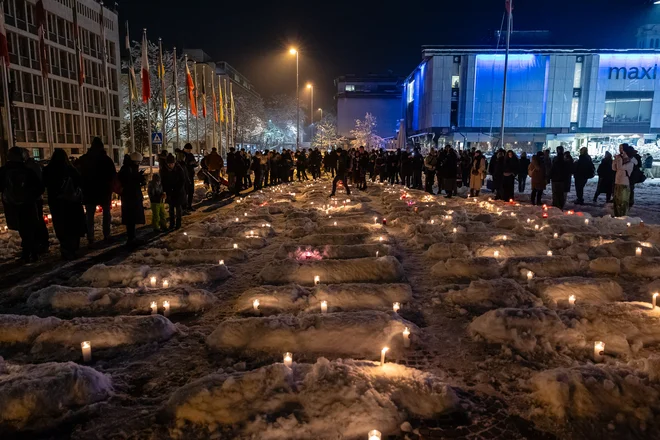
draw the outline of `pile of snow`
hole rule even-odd
[[[398,282],[404,278],[404,270],[400,263],[395,257],[388,256],[376,258],[366,258],[350,260],[328,260],[300,262],[295,260],[288,260],[276,261],[262,269],[259,275],[262,281],[269,284],[284,284],[293,283],[305,285],[314,284],[315,277],[318,276],[322,284],[345,283],[385,283]]]
[[[237,237],[204,237],[179,234],[164,241],[167,248],[171,250],[202,249],[233,249],[233,245],[237,244],[239,249],[259,249],[265,247],[268,243],[266,239],[257,237],[249,239],[241,236]]]
[[[171,313],[178,313],[195,312],[206,309],[217,301],[214,295],[207,291],[184,286],[167,289],[147,290],[149,289],[112,288],[67,287],[65,286],[53,285],[30,294],[27,304],[32,307],[75,312],[116,313],[151,313],[151,303],[155,301],[160,309],[164,301],[169,301]]]
[[[280,354],[285,352],[328,353],[366,357],[378,357],[381,349],[386,346],[395,351],[403,350],[403,332],[406,327],[412,332],[410,337],[413,342],[418,338],[419,330],[415,325],[405,320],[393,312],[388,313],[376,311],[361,311],[348,313],[306,314],[230,319],[223,322],[207,337],[207,343],[211,348],[220,349],[254,350]]]
[[[597,275],[616,275],[620,274],[621,270],[621,264],[620,260],[614,257],[601,257],[593,260],[589,262],[589,270]]]
[[[314,234],[303,237],[300,241],[301,244],[306,245],[318,246],[331,245],[349,245],[362,244],[366,242],[369,236],[367,233],[355,234],[347,233],[349,234]]]
[[[467,289],[455,291],[450,291],[442,295],[443,300],[475,311],[486,311],[501,307],[535,307],[542,306],[542,301],[538,298],[523,288],[514,280],[503,278],[492,280],[486,280],[472,281]]]
[[[426,249],[431,246],[435,244],[445,242],[446,240],[443,234],[438,231],[437,233],[429,234],[416,233],[408,242],[409,246],[420,249]]]
[[[444,260],[452,258],[465,258],[471,255],[466,245],[458,243],[437,243],[432,245],[431,245],[425,254],[429,259]]]
[[[445,261],[441,261],[434,265],[431,270],[434,277],[438,278],[461,279],[476,279],[480,278],[487,279],[500,277],[501,269],[499,262],[494,258],[488,258],[482,257],[480,258],[452,258]]]
[[[476,245],[472,247],[474,251],[474,256],[485,257],[492,257],[495,251],[499,251],[499,258],[524,257],[545,256],[549,248],[546,243],[538,240],[532,240],[520,241],[506,240],[494,245]]]
[[[56,327],[60,325],[62,321],[60,319],[53,317],[42,318],[35,316],[1,314],[0,317],[0,344],[23,344],[30,343],[40,334]]]
[[[509,276],[526,279],[527,271],[532,271],[536,277],[561,277],[579,275],[585,272],[586,267],[582,267],[576,260],[566,256],[538,256],[534,257],[518,257],[506,259],[505,270]]]
[[[178,265],[203,264],[217,264],[221,259],[226,263],[232,263],[245,261],[248,257],[248,253],[242,249],[192,249],[169,251],[165,249],[155,248],[151,248],[133,253],[126,261],[133,264],[159,265],[157,264]]]
[[[645,257],[626,257],[622,259],[622,272],[625,274],[645,278],[656,278],[660,277],[660,257]]]
[[[92,350],[97,349],[117,347],[127,345],[137,345],[150,342],[167,340],[177,332],[176,326],[163,316],[159,315],[149,316],[127,316],[92,318],[75,318],[69,321],[62,321],[55,327],[40,333],[34,341],[32,352],[44,351],[53,346],[60,346],[76,351],[80,351],[80,344],[84,341],[91,341]]]
[[[624,300],[623,289],[617,282],[607,279],[595,279],[579,277],[570,277],[566,278],[550,278],[534,279],[532,282],[532,288],[548,305],[552,306],[559,303],[566,305],[570,296],[575,296],[576,301],[591,303],[606,303]]]
[[[86,406],[107,399],[112,393],[111,381],[109,377],[89,367],[81,366],[71,362],[63,363],[48,363],[37,365],[18,365],[4,362],[0,357],[0,431],[20,431],[24,430],[37,431],[52,428],[74,415]]]
[[[216,264],[175,267],[156,266],[158,267],[127,265],[106,266],[105,264],[99,264],[92,267],[82,274],[80,280],[95,287],[107,287],[112,285],[135,286],[151,286],[151,277],[155,277],[158,283],[156,287],[162,287],[162,282],[166,280],[172,286],[188,284],[208,283],[228,279],[231,275],[226,265],[222,265]]]
[[[341,234],[339,235],[352,234],[368,234],[372,231],[370,229],[362,225],[354,225],[352,219],[344,219],[344,220],[340,217],[334,217],[330,221],[334,220],[337,221],[337,226],[331,225],[317,227],[315,231],[316,234],[329,235],[334,235]]]
[[[626,241],[618,239],[613,242],[607,243],[590,249],[589,254],[590,258],[605,257],[615,257],[620,259],[629,256],[636,256],[636,248],[641,248],[643,257],[656,257],[660,256],[660,251],[654,246],[644,247],[637,241]]]
[[[300,246],[293,244],[285,244],[280,247],[275,256],[276,259],[285,259],[287,258],[300,260],[313,259],[349,259],[366,258],[378,256],[387,256],[393,254],[393,250],[388,244],[370,244],[313,246],[306,245]]]
[[[0,260],[4,260],[13,258],[21,253],[21,239],[19,233],[16,231],[9,231],[5,232],[3,231],[0,235]]]
[[[206,427],[211,432],[232,427],[231,437],[237,439],[290,440],[354,438],[365,438],[370,430],[379,429],[385,438],[399,433],[399,427],[408,417],[431,418],[461,410],[460,401],[455,391],[435,376],[396,364],[387,364],[383,367],[369,361],[342,360],[330,361],[320,357],[315,364],[293,364],[291,369],[279,363],[248,372],[235,374],[212,374],[178,389],[166,405],[167,412],[174,420],[173,436],[181,437],[187,425]]]

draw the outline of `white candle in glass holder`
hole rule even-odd
[[[547,251],[547,256],[553,256],[553,252],[550,250]]]
[[[494,251],[494,257],[497,258],[498,258],[500,254],[499,251],[495,250],[497,251]]]
[[[283,356],[283,361],[284,365],[290,368],[291,368],[292,364],[292,353],[288,352],[286,352]]]
[[[238,244],[236,243],[234,243],[233,246],[234,249],[238,249]]]
[[[585,219],[584,223],[586,224],[584,225],[589,225],[589,219]]]
[[[90,362],[92,358],[91,347],[91,342],[89,341],[83,341],[81,344],[81,348],[84,362]]]
[[[534,224],[534,229],[536,230],[540,230],[538,229],[540,228],[538,224],[536,224],[535,226]]]
[[[532,271],[528,271],[526,275],[528,281],[532,280],[532,279],[534,275]]]
[[[656,292],[657,293],[653,293],[652,298],[652,307],[654,310],[657,306],[657,298],[660,294]]]
[[[254,301],[253,299],[253,308],[256,312],[259,308],[260,303],[259,299],[255,299]]]
[[[390,349],[388,347],[384,347],[381,351],[381,366],[384,366],[385,364],[385,356],[386,352]]]
[[[157,278],[152,276],[150,279],[150,283],[152,287],[155,287],[156,286]]]
[[[457,228],[453,228],[452,232],[455,233],[457,233]]]
[[[239,222],[239,218],[237,216],[235,219],[235,222]]]
[[[379,239],[380,242],[384,241],[384,240],[383,236],[380,236]]]
[[[377,259],[379,255],[379,251],[376,251],[376,257]]]
[[[409,328],[406,327],[403,332],[403,337],[404,347],[409,349],[411,341],[410,340],[410,332]]]
[[[570,295],[568,299],[569,305],[574,306],[576,301],[576,299],[575,295]]]
[[[166,280],[164,280],[162,284],[163,289],[164,288],[168,288],[169,286],[169,282]]]
[[[601,341],[595,341],[594,344],[594,360],[597,361],[601,361],[603,358],[603,354],[605,347],[605,343]]]
[[[219,260],[219,265],[224,265],[224,263],[225,265],[224,260]]]
[[[320,276],[315,276],[314,279],[314,285],[319,285],[320,283]]]
[[[631,227],[631,223],[629,222],[628,221],[626,225],[628,226],[626,227]]]
[[[554,239],[556,239],[560,236],[559,235],[558,233],[554,233],[553,236]]]
[[[152,301],[150,305],[152,315],[157,314],[157,303],[154,301]]]
[[[432,219],[430,222],[430,224],[434,225],[432,224],[434,224],[434,220]]]
[[[323,300],[325,301],[321,301],[321,311],[323,314],[327,313],[328,309],[328,306],[327,301]]]
[[[335,226],[337,226],[337,222],[335,221],[333,224],[333,226],[337,227]]]
[[[507,235],[503,235],[502,237],[503,241],[506,241],[507,239]]]
[[[164,316],[169,316],[170,312],[170,305],[169,301],[164,301],[163,304]]]
[[[368,432],[368,440],[381,440],[381,432],[377,430],[372,430]]]
[[[636,256],[641,256],[642,254],[642,249],[641,247],[637,247],[635,251]]]
[[[398,302],[394,302],[392,307],[394,312],[397,313],[400,309],[400,303]]]

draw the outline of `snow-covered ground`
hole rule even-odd
[[[476,199],[438,197],[397,186],[373,184],[365,191],[329,198],[330,182],[318,181],[267,188],[212,212],[185,219],[184,228],[133,254],[42,281],[37,288],[14,291],[0,314],[0,431],[27,437],[37,430],[72,439],[129,438],[304,439],[364,439],[375,428],[384,438],[608,439],[660,437],[660,383],[660,309],[652,308],[653,294],[660,291],[660,210],[655,203],[656,181],[647,182],[635,191],[637,202],[628,219],[612,219],[609,205],[568,206],[566,212],[529,206],[523,194],[513,203],[491,202],[487,193]],[[0,233],[0,245],[15,246],[15,236]],[[83,343],[90,343],[91,359],[83,359]],[[591,200],[595,186],[590,182],[584,199]]]

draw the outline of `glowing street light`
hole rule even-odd
[[[313,141],[314,127],[313,129],[314,112],[313,108],[314,96],[314,87],[312,83],[307,83],[306,88],[310,90],[310,97],[311,101],[310,108],[310,130],[311,138]]]
[[[296,150],[300,149],[299,148],[300,137],[299,132],[300,109],[299,88],[299,53],[296,48],[291,47],[289,51],[290,54],[296,56],[296,93],[297,109],[296,132]]]

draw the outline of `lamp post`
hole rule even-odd
[[[310,107],[310,132],[311,138],[310,136],[310,141],[313,141],[313,121],[314,117],[313,116],[314,112],[313,107],[314,88],[313,84],[309,83],[308,82],[307,87],[310,91],[311,102]]]
[[[324,109],[320,108],[318,110],[320,113],[320,120],[322,120],[323,116],[323,110]]]
[[[299,147],[300,138],[299,133],[300,106],[299,93],[299,52],[294,48],[289,49],[289,53],[296,56],[296,91],[297,109],[296,132],[296,151],[298,151]]]

